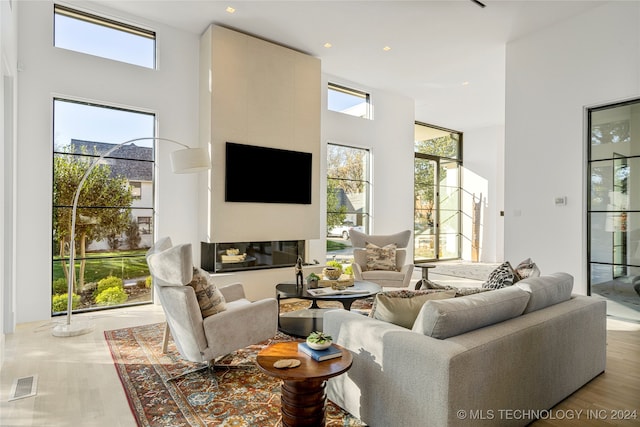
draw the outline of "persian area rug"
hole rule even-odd
[[[280,401],[280,380],[263,374],[254,364],[257,353],[268,344],[295,339],[279,332],[273,339],[239,350],[216,361],[218,365],[228,366],[215,368],[216,385],[206,370],[189,373],[174,380],[170,379],[203,366],[183,360],[171,339],[166,354],[162,354],[162,342],[165,323],[159,323],[136,327],[105,331],[105,337],[133,413],[139,426],[161,427],[176,426],[213,426],[254,427],[281,426]],[[327,399],[326,412],[326,425],[331,427],[342,426],[365,426],[359,421]],[[293,308],[282,304],[280,308],[286,310]],[[249,368],[237,367],[248,364]]]

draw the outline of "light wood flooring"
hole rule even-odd
[[[0,427],[24,426],[45,427],[71,426],[94,427],[132,427],[136,426],[104,338],[103,331],[143,324],[162,322],[164,317],[161,307],[156,305],[145,305],[76,316],[74,318],[90,318],[96,329],[90,334],[69,338],[58,338],[50,335],[54,322],[65,321],[56,317],[53,322],[36,322],[19,325],[15,333],[6,336],[5,361],[0,371]],[[549,414],[552,419],[535,421],[533,427],[562,426],[640,426],[640,324],[608,319],[607,370],[554,408]],[[14,378],[38,374],[37,396],[7,402]],[[617,415],[625,416],[624,410],[636,412],[635,419],[622,421],[611,419]],[[495,426],[502,425],[497,419]]]

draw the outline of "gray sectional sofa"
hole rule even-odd
[[[353,365],[347,373],[329,380],[327,386],[327,397],[371,427],[506,426],[522,426],[548,414],[549,409],[604,371],[606,355],[606,302],[596,298],[571,294],[573,277],[565,273],[556,274],[523,280],[510,287],[457,298],[427,301],[421,308],[412,330],[344,310],[330,310],[324,315],[324,331],[332,335],[336,343],[345,347],[353,354]]]

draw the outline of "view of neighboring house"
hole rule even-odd
[[[119,148],[107,158],[102,160],[102,163],[109,165],[111,169],[111,176],[115,177],[120,176],[125,177],[128,181],[133,198],[131,213],[132,220],[137,222],[141,238],[140,247],[150,247],[153,242],[153,229],[152,225],[153,209],[153,178],[154,158],[153,147],[142,147],[133,143]],[[71,150],[77,154],[83,153],[100,155],[113,148],[113,144],[100,142],[71,139]],[[92,242],[88,247],[89,251],[108,249],[108,244],[105,240]]]

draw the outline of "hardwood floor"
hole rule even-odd
[[[77,316],[73,318],[89,318],[96,326],[91,334],[68,338],[57,338],[50,334],[55,322],[64,321],[56,317],[53,322],[36,322],[19,325],[15,333],[6,336],[5,361],[0,372],[0,425],[4,427],[24,426],[45,427],[75,426],[92,427],[132,427],[137,426],[117,375],[102,331],[149,323],[162,322],[164,317],[161,307],[154,305],[146,305]],[[608,343],[606,371],[551,410],[548,419],[536,421],[533,427],[562,426],[640,426],[640,324],[608,319]],[[38,374],[37,396],[7,402],[14,379]],[[615,420],[613,416],[633,416],[631,411],[635,411],[635,419]]]

